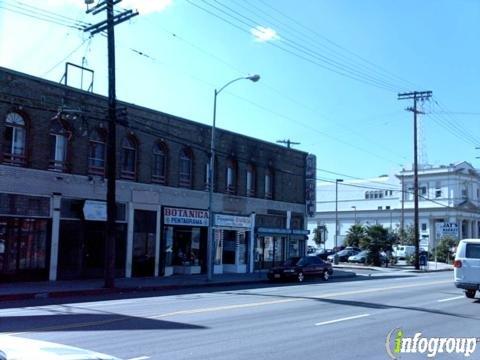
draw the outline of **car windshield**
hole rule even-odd
[[[287,267],[292,266],[294,266],[299,262],[300,258],[301,257],[293,257],[288,259],[284,262],[283,266]]]

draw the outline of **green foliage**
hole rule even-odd
[[[359,247],[362,240],[366,235],[366,231],[363,225],[357,224],[351,226],[346,235],[345,241],[345,245],[348,246]]]
[[[364,249],[370,250],[367,259],[367,263],[376,266],[381,266],[381,260],[380,253],[383,251],[391,251],[393,243],[395,237],[385,228],[381,225],[373,225],[366,228],[366,235],[360,242],[360,246]]]
[[[324,225],[318,225],[317,227],[313,229],[313,241],[319,246],[325,244],[326,240],[327,227]]]
[[[457,246],[459,242],[460,241],[450,236],[445,236],[443,237],[442,237],[436,248],[437,260],[441,262],[449,263],[453,260],[454,256],[454,255],[451,250],[453,248]]]
[[[408,225],[407,227],[402,230],[401,228],[398,233],[398,239],[399,237],[398,243],[400,243],[403,245],[408,245],[415,246],[415,235],[414,226],[412,225]]]

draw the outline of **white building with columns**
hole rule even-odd
[[[342,245],[349,228],[356,223],[367,225],[379,224],[389,229],[398,230],[402,227],[406,228],[414,224],[414,169],[402,169],[398,174],[381,176],[376,178],[359,180],[339,179],[330,182],[318,181],[317,186],[317,210],[315,216],[309,219],[308,227],[311,232],[316,226],[325,226],[326,248],[334,248],[336,235],[335,224],[338,223],[337,245]],[[480,238],[480,171],[467,162],[460,162],[454,164],[437,166],[421,165],[418,171],[419,201],[419,220],[420,242],[422,247],[432,249],[444,233],[448,233],[459,238]],[[313,245],[313,235],[310,235],[309,243]]]

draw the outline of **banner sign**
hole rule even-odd
[[[209,226],[209,215],[207,210],[192,209],[184,208],[178,208],[164,207],[163,211],[164,219],[164,224],[169,225],[199,226]]]
[[[214,217],[214,225],[217,226],[222,227],[222,226],[226,227],[230,227],[245,228],[250,229],[252,225],[252,222],[250,217],[246,216],[238,216],[219,214],[215,214]]]
[[[107,209],[106,202],[102,201],[100,201],[86,200],[83,209],[85,220],[94,221],[106,221],[107,217]]]
[[[450,236],[454,238],[458,238],[459,234],[458,224],[455,222],[447,222],[443,223],[436,223],[436,231],[437,239],[441,238],[444,236]]]

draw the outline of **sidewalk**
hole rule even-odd
[[[115,289],[107,289],[103,287],[104,283],[103,279],[61,281],[51,282],[47,281],[39,282],[24,282],[0,284],[0,301],[11,301],[31,299],[50,298],[58,298],[80,296],[114,294],[134,292],[166,290],[175,290],[185,288],[224,286],[246,284],[267,283],[267,279],[265,271],[246,274],[226,274],[214,275],[211,281],[208,281],[206,275],[175,275],[167,277],[125,278],[121,278],[115,279]],[[356,273],[349,271],[335,270],[332,279],[356,277]]]
[[[387,272],[399,272],[397,271],[406,272],[430,272],[449,271],[453,270],[453,265],[437,262],[429,261],[427,267],[417,271],[413,265],[399,264],[389,265],[389,267],[381,267],[369,266],[358,264],[342,263],[338,265],[333,265],[334,269],[338,269],[365,270],[369,270]]]

